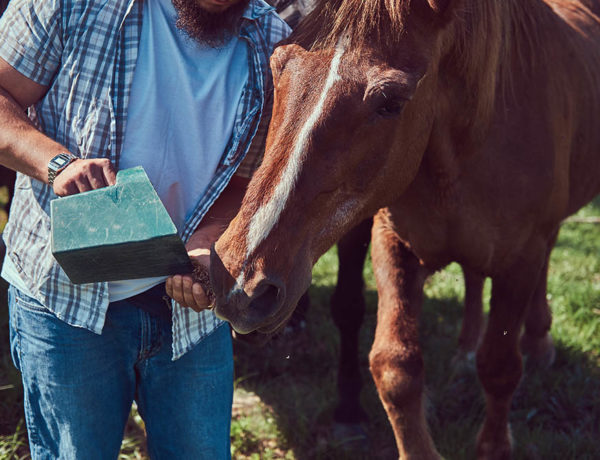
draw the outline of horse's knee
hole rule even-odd
[[[535,299],[528,311],[525,323],[525,334],[531,338],[541,339],[547,335],[552,325],[552,316],[551,311],[546,299]]]
[[[521,352],[528,357],[528,366],[547,368],[551,366],[555,358],[555,350],[550,331],[552,323],[552,316],[551,311],[546,299],[545,290],[544,285],[543,295],[536,295],[527,313],[523,335],[521,336],[520,343]]]
[[[420,400],[423,389],[424,367],[421,352],[417,349],[405,349],[401,351],[373,350],[369,357],[370,369],[380,396],[383,401],[394,406],[403,406]]]
[[[522,374],[522,358],[517,348],[512,346],[502,347],[502,343],[491,346],[484,343],[477,352],[477,370],[480,381],[487,394],[499,398],[504,398],[511,397],[521,378]]]

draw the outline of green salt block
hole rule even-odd
[[[193,268],[184,245],[172,221],[142,167],[136,167],[117,172],[116,185],[52,200],[51,212],[52,251],[56,260],[74,284],[132,279],[192,272]]]

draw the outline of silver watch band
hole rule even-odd
[[[50,160],[48,164],[48,184],[52,187],[55,180],[58,174],[64,170],[67,166],[79,158],[75,156],[70,153],[66,152],[57,155]]]

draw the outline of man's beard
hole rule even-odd
[[[250,0],[241,0],[239,1],[222,12],[214,13],[206,10],[197,4],[196,0],[171,0],[178,14],[176,24],[177,27],[182,30],[190,37],[198,42],[212,47],[217,48],[223,45],[239,31],[240,19]]]

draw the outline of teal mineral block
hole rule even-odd
[[[192,266],[183,243],[179,237],[176,228],[141,166],[117,172],[117,185],[53,200],[51,206],[52,251],[56,259],[73,283],[77,284],[93,282],[123,280],[192,272]]]

